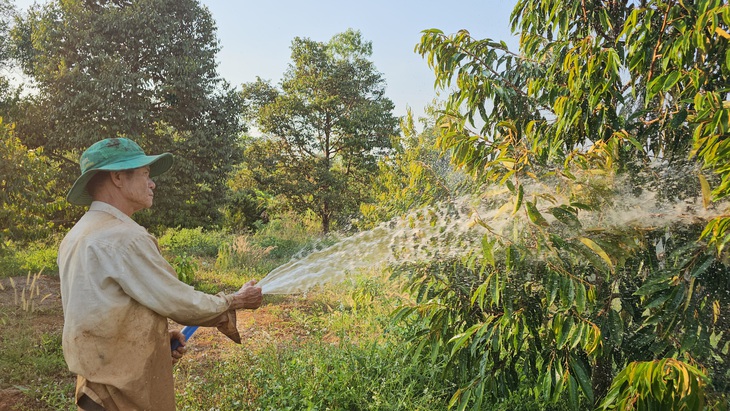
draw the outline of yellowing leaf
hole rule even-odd
[[[589,238],[581,237],[579,240],[603,259],[607,264],[612,271],[614,267],[610,258],[606,252],[597,244]]]
[[[708,182],[702,174],[697,174],[700,182],[702,195],[703,203],[704,208],[707,209],[710,204],[712,200],[711,194],[711,190]]]
[[[720,316],[720,305],[718,300],[714,300],[713,303],[712,310],[713,308],[713,323],[716,323],[718,320]]]
[[[726,31],[719,27],[716,27],[715,32],[719,35],[729,40],[730,40],[730,34],[726,32]]]

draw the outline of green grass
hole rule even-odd
[[[58,240],[53,238],[46,242],[35,242],[27,244],[18,244],[9,242],[0,247],[0,278],[6,278],[16,276],[25,276],[28,272],[35,273],[42,271],[45,273],[58,273],[58,268],[56,260],[57,256]]]
[[[24,392],[29,401],[21,406],[19,410],[57,410],[74,409],[72,400],[75,378],[68,370],[63,357],[61,345],[61,330],[57,327],[45,332],[38,327],[34,327],[33,323],[43,317],[43,312],[29,313],[17,307],[4,305],[0,309],[0,316],[3,320],[0,327],[0,344],[2,351],[0,358],[0,389],[14,388]]]
[[[178,410],[213,409],[247,410],[444,410],[444,394],[437,378],[423,373],[422,367],[403,358],[403,347],[393,342],[372,342],[331,344],[315,339],[303,345],[272,346],[256,355],[244,352],[224,361],[216,362],[201,375],[202,370],[190,365],[177,368],[176,375],[178,382]]]
[[[343,283],[320,287],[307,293],[306,303],[275,312],[287,325],[287,330],[294,334],[291,339],[271,343],[258,350],[234,350],[224,357],[201,363],[181,361],[175,371],[179,410],[214,409],[247,410],[443,410],[448,398],[436,370],[411,361],[406,356],[407,348],[389,326],[389,313],[402,299],[376,272],[367,274]]]

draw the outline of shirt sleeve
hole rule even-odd
[[[122,253],[112,260],[119,262],[115,272],[116,280],[125,293],[138,302],[159,314],[183,325],[198,325],[207,322],[228,310],[231,303],[231,297],[221,293],[213,295],[198,291],[191,286],[179,280],[174,269],[164,258],[160,252],[154,237],[146,233],[145,235],[136,235],[128,239],[117,252]]]

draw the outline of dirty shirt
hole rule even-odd
[[[175,409],[175,400],[168,318],[185,325],[201,325],[228,311],[231,299],[223,294],[212,295],[201,292],[178,280],[174,269],[162,256],[154,237],[120,210],[106,203],[94,201],[87,212],[69,232],[60,245],[58,258],[64,316],[63,353],[70,370],[78,375],[76,401],[85,396],[108,409],[166,411]]]

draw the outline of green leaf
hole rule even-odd
[[[449,343],[453,343],[451,354],[452,357],[471,339],[472,335],[482,327],[482,324],[475,324],[468,329],[464,332],[460,334],[456,335],[449,340]]]
[[[655,279],[648,282],[643,285],[632,294],[640,296],[645,296],[652,295],[657,292],[671,288],[671,278],[658,278],[660,279]]]
[[[712,202],[712,198],[711,189],[707,180],[701,173],[698,176],[700,183],[704,208],[707,209]]]
[[[552,376],[551,367],[548,367],[547,372],[543,374],[542,390],[542,394],[545,401],[550,401],[552,392]]]
[[[609,319],[608,326],[609,324],[610,341],[614,347],[620,347],[623,336],[624,327],[623,322],[618,312],[612,309],[609,312]]]
[[[578,387],[576,380],[572,375],[568,375],[568,386],[569,402],[572,410],[579,410]]]
[[[556,207],[549,208],[549,211],[556,219],[569,227],[574,229],[578,229],[582,227],[582,225],[579,220],[575,212],[568,207],[564,205]]]
[[[578,282],[575,286],[575,305],[576,309],[579,314],[585,311],[586,305],[586,293],[585,284]]]
[[[673,71],[669,73],[664,81],[663,86],[663,90],[667,91],[676,84],[680,77],[680,72],[678,71]]]
[[[557,349],[562,349],[567,341],[573,326],[574,320],[572,316],[567,316],[562,323],[562,325],[557,337],[556,345]]]
[[[576,379],[581,389],[588,399],[590,403],[594,403],[594,394],[592,388],[592,382],[580,360],[580,359],[575,358],[572,353],[569,357],[569,364],[571,369],[576,377]]]
[[[486,235],[482,237],[482,255],[484,262],[493,267],[494,268],[496,264],[494,256],[494,245],[497,240],[490,240]]]
[[[705,255],[704,260],[701,265],[696,265],[692,270],[690,276],[692,278],[696,278],[701,276],[712,264],[716,262],[716,258],[712,255]]]
[[[513,210],[513,215],[517,213],[519,210],[522,204],[524,195],[524,190],[522,185],[520,185],[517,190],[518,190],[517,194],[517,198],[516,198]]]
[[[549,224],[538,210],[534,202],[525,202],[529,219],[535,224],[541,226],[548,226]]]

